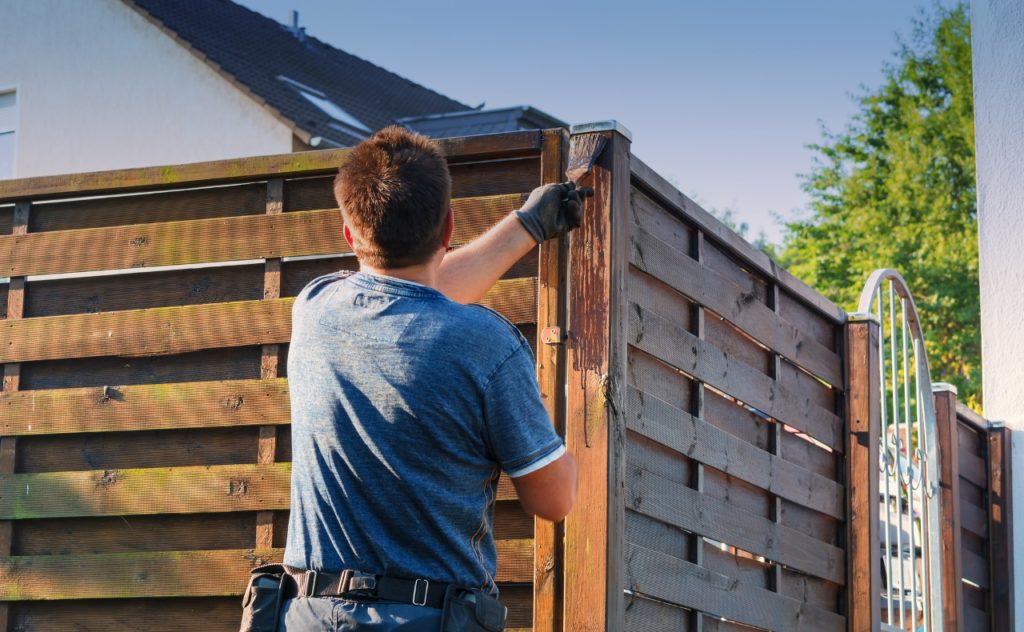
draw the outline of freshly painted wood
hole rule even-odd
[[[62,389],[49,389],[0,393],[0,435],[15,436],[128,431],[252,425],[289,424],[290,414],[287,381],[284,377],[264,380],[234,380]]]
[[[870,321],[855,321],[846,324],[847,380],[847,418],[849,426],[847,453],[847,491],[849,518],[847,523],[848,579],[848,612],[850,632],[879,630],[881,620],[879,534],[879,476],[880,397],[878,344],[880,332],[878,324]]]
[[[126,225],[121,226],[0,236],[0,276],[37,275],[248,260],[264,258],[352,253],[344,238],[342,217],[337,208],[320,210]],[[519,193],[453,200],[453,209],[458,215],[452,245],[462,245],[481,233],[520,205],[522,197]]]
[[[846,628],[846,619],[842,616],[749,584],[740,580],[707,570],[689,562],[629,543],[624,551],[635,591],[657,599],[685,607],[698,609],[745,624],[769,630],[801,631],[839,630]]]
[[[842,375],[840,358],[835,353],[784,320],[764,303],[754,300],[739,287],[721,275],[661,241],[642,226],[634,226],[634,233],[631,240],[631,263],[641,269],[667,283],[680,292],[722,316],[759,342],[834,385],[841,384]]]
[[[838,324],[846,322],[846,312],[788,272],[781,268],[767,256],[679,191],[663,177],[636,157],[631,155],[630,166],[635,183],[655,196],[669,208],[697,226],[755,268],[760,273],[778,282],[788,290]]]
[[[534,521],[533,632],[562,632],[563,561],[562,541],[564,536],[563,525],[536,517]],[[537,311],[537,331],[539,337],[548,327],[558,327],[564,332],[566,325],[566,254],[568,238],[545,241],[540,246]],[[565,344],[546,344],[538,339],[536,359],[538,384],[547,411],[557,432],[565,436]],[[549,130],[544,133],[541,163],[541,184],[559,182],[563,178],[567,136],[563,130]]]
[[[637,304],[631,304],[629,312],[629,340],[632,345],[665,361],[677,368],[754,407],[768,415],[800,430],[838,451],[842,451],[842,420],[832,412],[814,404],[808,398],[789,391],[764,374],[732,359],[726,354]]]
[[[768,491],[836,518],[843,519],[845,515],[845,493],[843,487],[834,481],[805,469],[757,447],[655,397],[630,387],[627,394],[626,417],[628,428],[694,459]]]
[[[288,342],[290,337],[292,298],[195,305],[100,313],[0,321],[0,362],[7,362],[103,356],[143,356],[182,353],[204,349]],[[536,319],[536,278],[500,280],[480,303],[500,312],[514,323],[529,323]]]
[[[626,505],[632,510],[681,528],[689,532],[731,545],[809,574],[840,584],[846,583],[844,550],[811,538],[795,530],[744,510],[730,503],[665,479],[630,463],[627,467]]]
[[[956,439],[957,426],[956,405],[956,394],[952,391],[947,390],[933,393],[936,422],[939,460],[941,561],[943,570],[941,579],[943,620],[944,627],[949,630],[955,630],[959,622],[963,620],[962,585],[962,561],[961,508],[958,488],[960,475],[959,471],[958,446]]]
[[[0,181],[0,202],[25,199],[36,200],[65,197],[166,189],[191,185],[198,186],[281,177],[295,177],[334,173],[347,158],[350,149],[332,149],[177,165],[49,176]],[[439,140],[439,146],[450,162],[482,159],[495,156],[505,157],[535,153],[540,147],[540,134],[537,130]]]
[[[995,426],[988,429],[988,506],[990,545],[990,579],[992,607],[991,615],[994,630],[1011,630],[1015,622],[1014,602],[1015,579],[1013,574],[1014,538],[1012,486],[1011,430],[1004,426]]]

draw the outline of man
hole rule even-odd
[[[484,307],[462,304],[479,300],[500,276],[540,241],[559,235],[579,223],[581,200],[573,185],[550,185],[534,190],[524,206],[464,248],[447,254],[456,220],[450,208],[451,183],[445,160],[431,140],[394,126],[383,130],[353,149],[335,181],[335,193],[345,221],[344,235],[360,262],[360,272],[327,274],[310,282],[295,299],[288,371],[291,400],[293,465],[288,538],[284,561],[300,595],[283,602],[281,630],[438,631],[447,584],[476,588],[495,595],[495,549],[491,526],[498,474],[507,471],[527,512],[556,522],[571,509],[576,490],[576,466],[542,406],[529,345],[508,321]]]

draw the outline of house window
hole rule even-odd
[[[13,90],[6,92],[0,92],[0,179],[14,178],[15,140],[16,94]]]

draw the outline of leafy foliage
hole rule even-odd
[[[980,336],[972,83],[969,16],[964,5],[948,9],[936,7],[934,16],[916,21],[911,41],[900,45],[895,63],[885,66],[883,86],[856,98],[861,110],[840,134],[824,131],[824,143],[810,146],[817,154],[812,172],[804,177],[804,188],[812,198],[810,216],[787,224],[780,259],[788,269],[846,309],[854,311],[863,282],[874,268],[890,267],[900,271],[913,292],[926,339],[933,380],[951,382],[959,388],[961,399],[977,407],[980,403]]]

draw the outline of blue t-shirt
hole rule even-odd
[[[541,400],[529,345],[514,326],[490,309],[455,303],[436,290],[417,283],[365,273],[338,272],[313,279],[295,299],[288,359],[293,464],[291,487],[291,509],[284,563],[295,567],[322,570],[350,569],[492,588],[497,563],[491,522],[500,469],[514,478],[538,469],[563,455],[564,443],[554,430]]]

